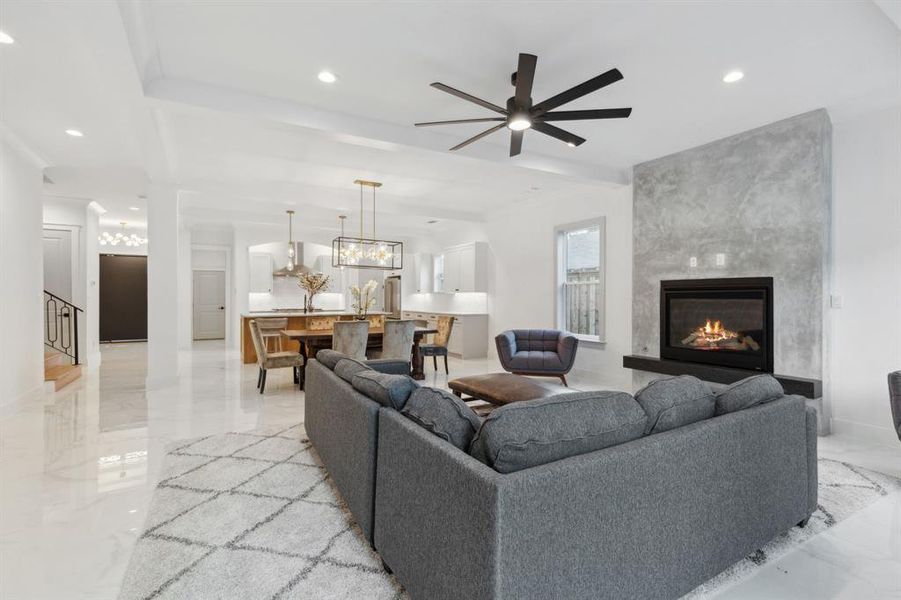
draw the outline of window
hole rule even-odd
[[[605,219],[603,217],[588,221],[561,226],[556,229],[557,283],[557,328],[571,332],[586,341],[604,341],[604,302],[605,298],[604,267]]]

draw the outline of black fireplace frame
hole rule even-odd
[[[660,281],[660,358],[667,359],[741,368],[770,373],[774,372],[773,347],[773,277],[743,277],[733,278],[670,280]],[[667,297],[672,292],[687,292],[755,291],[763,293],[765,311],[762,355],[749,356],[727,351],[717,352],[673,347],[668,344],[670,336],[667,319]]]

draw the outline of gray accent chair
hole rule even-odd
[[[412,598],[487,600],[569,598],[615,599],[628,598],[679,598],[795,525],[804,524],[817,505],[816,415],[799,396],[786,396],[767,403],[640,438],[622,444],[510,473],[498,472],[391,409],[379,409],[374,539],[379,555]]]
[[[266,341],[256,320],[250,320],[249,326],[259,368],[257,387],[262,395],[265,389],[268,369],[293,367],[293,376],[295,385],[299,380],[299,369],[304,363],[304,357],[298,352],[289,351],[269,352]]]
[[[888,374],[888,382],[892,416],[895,429],[900,441],[901,439],[901,371],[896,371]]]
[[[332,349],[357,360],[365,360],[368,339],[369,325],[369,320],[362,320],[360,321],[339,321],[334,323]]]
[[[504,332],[495,337],[498,356],[502,366],[505,370],[514,374],[557,377],[567,386],[566,375],[573,366],[578,346],[578,338],[571,334],[556,330],[541,330],[518,329]]]

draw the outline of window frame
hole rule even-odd
[[[554,228],[554,248],[555,264],[554,281],[555,315],[556,327],[561,330],[565,330],[567,321],[566,316],[565,288],[566,278],[566,264],[567,260],[565,239],[568,232],[597,226],[599,234],[599,288],[597,301],[598,319],[598,335],[592,335],[572,333],[582,342],[606,345],[606,216],[601,216],[593,218],[559,225]]]

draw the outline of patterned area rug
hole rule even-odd
[[[378,555],[372,551],[339,498],[300,425],[292,427],[217,435],[175,444],[165,458],[162,478],[153,496],[144,531],[135,548],[120,592],[120,600],[179,599],[342,599],[393,600],[407,597],[395,579],[383,571]],[[804,529],[794,528],[689,594],[689,598],[706,598],[750,575],[754,570],[890,492],[901,490],[899,480],[836,461],[819,460],[819,508]]]

